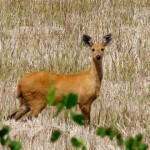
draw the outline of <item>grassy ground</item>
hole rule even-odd
[[[94,127],[90,132],[88,127],[80,127],[70,121],[66,114],[62,113],[57,119],[51,117],[54,113],[54,108],[48,107],[40,114],[38,118],[32,121],[23,122],[7,121],[5,120],[6,116],[16,109],[18,103],[15,97],[17,81],[20,77],[29,72],[38,71],[48,71],[58,73],[74,73],[82,71],[90,67],[91,51],[81,43],[81,38],[84,33],[88,34],[93,37],[96,41],[101,40],[102,36],[108,33],[112,33],[113,37],[113,43],[106,49],[103,66],[104,72],[104,77],[100,97],[92,104],[92,124],[99,126],[112,126],[118,128],[125,137],[142,133],[144,136],[144,141],[150,144],[150,97],[148,89],[148,84],[150,81],[150,30],[149,26],[150,22],[150,1],[146,0],[140,0],[136,1],[132,0],[120,1],[104,0],[100,1],[96,0],[50,0],[32,0],[12,0],[14,1],[1,0],[0,3],[0,110],[2,114],[2,120],[1,124],[6,124],[10,125],[12,129],[11,134],[13,138],[22,141],[24,150],[44,150],[48,149],[57,150],[69,150],[73,149],[69,141],[70,137],[77,134],[77,137],[83,137],[87,146],[88,150],[117,150],[116,142],[110,142],[109,139],[101,139],[95,136]],[[65,132],[62,138],[55,144],[50,143],[50,134],[54,128],[59,128]]]

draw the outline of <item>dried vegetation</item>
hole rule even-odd
[[[104,0],[100,1],[96,0],[43,0],[9,0],[1,0],[0,3],[0,110],[2,114],[2,124],[6,124],[10,125],[12,129],[11,133],[14,139],[21,140],[23,144],[24,150],[44,150],[49,149],[60,150],[68,150],[73,149],[69,142],[70,137],[76,135],[83,138],[89,150],[114,150],[118,149],[115,142],[110,142],[109,139],[99,139],[94,133],[94,128],[90,132],[88,127],[84,128],[72,123],[66,114],[62,113],[57,119],[51,117],[54,113],[54,108],[49,107],[40,114],[38,118],[32,121],[23,122],[5,121],[6,116],[12,112],[17,107],[18,103],[15,97],[17,81],[20,77],[29,72],[38,71],[48,71],[58,73],[73,73],[82,71],[89,67],[91,54],[88,48],[81,43],[81,36],[85,33],[95,38],[96,41],[101,39],[102,36],[108,33],[112,33],[113,37],[113,42],[105,52],[103,67],[104,69],[104,77],[101,92],[101,96],[96,100],[92,106],[92,124],[98,126],[112,126],[117,128],[123,133],[124,137],[141,133],[144,135],[144,141],[150,144],[150,97],[148,89],[148,84],[150,80],[150,30],[149,26],[150,22],[150,1],[146,0]],[[64,131],[63,137],[55,144],[50,144],[50,135],[53,128],[59,128]]]

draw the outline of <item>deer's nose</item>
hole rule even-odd
[[[96,57],[96,60],[100,60],[101,58],[100,54],[99,56],[98,54]]]

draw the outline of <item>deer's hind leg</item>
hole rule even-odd
[[[18,110],[17,110],[9,116],[8,115],[8,119],[13,119],[13,117],[16,121],[17,120],[24,116],[30,109],[28,106],[28,105],[24,99],[22,98],[18,99],[20,100],[20,106]]]
[[[26,114],[30,109],[26,108],[27,107],[23,105],[23,106],[19,108],[19,110],[14,113],[10,116],[10,119],[14,118],[16,121],[18,120]]]
[[[36,99],[28,102],[30,109],[30,111],[28,115],[28,118],[31,119],[34,117],[37,117],[40,112],[45,108],[47,103],[46,104],[46,100],[41,98],[42,99],[38,98],[40,99]]]

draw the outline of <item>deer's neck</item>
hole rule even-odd
[[[97,62],[94,60],[93,59],[91,66],[91,73],[94,78],[99,82],[101,82],[101,81],[103,77],[103,71],[102,64],[102,60],[98,62]]]
[[[91,69],[90,68],[91,74],[93,79],[95,79],[96,87],[96,91],[99,92],[101,84],[101,83],[103,76],[103,75],[102,60],[101,60],[98,62],[94,60],[92,60]]]

